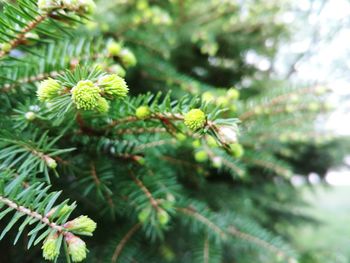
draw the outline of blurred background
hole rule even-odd
[[[129,20],[115,18],[109,9],[115,6],[114,1],[102,1],[105,5],[98,13],[99,25],[90,25],[94,29],[110,32],[106,35],[117,36],[130,45],[134,45],[139,61],[139,67],[147,65],[155,71],[144,73],[141,69],[132,71],[129,77],[141,91],[151,84],[153,90],[162,90],[165,82],[170,90],[178,81],[183,92],[199,94],[196,80],[203,81],[212,86],[227,86],[232,84],[240,90],[243,99],[249,107],[255,107],[254,103],[249,102],[249,98],[268,90],[272,86],[295,89],[309,87],[326,87],[329,91],[326,98],[328,108],[332,109],[331,113],[318,115],[313,119],[300,120],[314,127],[317,134],[326,134],[325,138],[304,138],[299,134],[291,134],[299,138],[291,142],[291,149],[300,151],[298,156],[291,162],[295,169],[290,181],[307,203],[302,209],[303,213],[314,219],[313,224],[303,223],[297,228],[292,226],[281,231],[286,236],[291,236],[298,251],[302,253],[301,262],[306,263],[324,262],[335,263],[350,262],[350,168],[350,151],[347,138],[350,134],[350,73],[350,50],[349,46],[350,34],[350,0],[297,0],[293,1],[253,0],[223,0],[203,1],[203,5],[197,1],[189,1],[174,0],[169,2],[180,9],[176,16],[195,25],[191,28],[177,28],[180,38],[172,40],[173,33],[165,29],[158,38],[154,38],[153,31],[143,31],[148,26],[142,27],[143,16],[149,5],[157,5],[167,10],[168,1],[135,1],[135,14],[130,16],[139,29],[122,25]],[[142,57],[141,46],[147,49],[147,45],[153,49],[154,53],[172,61],[176,66],[176,72],[162,64],[158,64],[158,72],[153,68],[156,56],[152,57],[153,62],[149,63],[149,58]],[[207,2],[215,8],[206,7],[212,12],[202,17],[204,22],[198,26],[196,22],[197,16],[181,18],[181,5],[186,9],[200,11]],[[164,13],[159,24],[170,25],[170,16]],[[115,3],[128,5],[130,1],[120,0]],[[168,41],[173,48],[170,52],[167,45],[163,46]],[[287,109],[287,113],[294,114],[295,109]],[[183,77],[186,72],[191,78]],[[233,59],[225,61],[225,56]],[[164,78],[162,83],[158,74]],[[222,12],[216,18],[216,12]],[[226,68],[218,70],[219,66]],[[180,39],[180,44],[175,42]],[[316,140],[315,146],[312,139]],[[284,138],[279,139],[284,142]]]
[[[346,0],[318,1],[301,0],[295,2],[295,10],[285,12],[282,19],[296,29],[295,30],[290,43],[286,43],[279,49],[277,72],[296,83],[321,83],[326,85],[331,89],[330,100],[336,110],[327,118],[318,120],[316,128],[328,130],[337,135],[346,137],[350,135],[350,127],[349,123],[350,113],[349,97],[350,93],[349,70],[349,59],[350,51],[348,43],[350,36],[350,2]],[[326,174],[325,183],[321,181],[318,174],[310,173],[307,182],[317,186],[311,192],[308,187],[304,192],[305,197],[310,203],[309,213],[320,221],[320,225],[311,227],[303,227],[293,235],[299,247],[305,251],[309,249],[317,252],[306,261],[311,263],[316,261],[335,262],[350,262],[350,228],[348,224],[350,217],[350,155],[346,155],[339,166],[331,168]],[[304,188],[306,182],[295,175],[294,182]]]

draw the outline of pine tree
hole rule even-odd
[[[251,53],[272,62],[280,41],[288,38],[288,28],[275,20],[283,10],[281,2],[247,1],[243,4],[235,1],[183,0],[161,1],[132,0],[100,1],[95,4],[92,0],[19,0],[14,3],[5,3],[1,14],[0,93],[2,104],[0,108],[0,185],[1,255],[4,262],[40,262],[44,259],[59,262],[213,262],[298,262],[298,253],[289,242],[287,227],[311,220],[298,210],[305,205],[290,178],[302,166],[304,175],[314,169],[300,157],[306,148],[323,146],[329,141],[328,135],[318,133],[312,124],[315,117],[330,110],[325,98],[327,88],[320,86],[294,87],[273,77],[273,64],[266,70],[246,62],[245,56]],[[330,160],[323,166],[326,170],[334,161]],[[6,246],[14,240],[15,246]]]

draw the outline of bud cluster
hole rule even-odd
[[[127,48],[123,47],[123,46],[120,42],[110,41],[107,46],[107,50],[110,56],[115,57],[116,57],[120,60],[124,67],[126,67],[126,68],[135,66],[137,64],[137,60],[135,56],[132,51],[131,51]]]
[[[74,11],[80,13],[85,13],[89,14],[93,12],[96,6],[93,0],[38,0],[37,4],[39,9],[43,11],[44,12],[48,12],[52,11],[56,9],[66,9],[70,11]]]
[[[115,74],[101,76],[96,83],[90,80],[81,80],[70,90],[71,98],[77,109],[88,110],[95,110],[102,113],[108,112],[109,108],[109,104],[107,100],[122,99],[126,97],[129,90],[124,79]],[[66,91],[57,80],[56,80],[50,78],[41,82],[37,90],[37,95],[40,101],[45,102],[49,102],[65,92]]]

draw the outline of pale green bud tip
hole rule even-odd
[[[57,163],[56,160],[55,160],[52,158],[48,156],[44,156],[44,159],[46,164],[49,168],[54,169],[57,167]]]
[[[110,72],[114,73],[121,77],[125,77],[126,73],[126,72],[123,67],[118,64],[115,64],[113,65],[109,68]]]
[[[97,110],[102,113],[107,113],[109,110],[110,106],[108,102],[105,98],[101,97],[100,97],[98,101],[98,103],[96,107]]]
[[[87,250],[85,242],[79,238],[70,233],[68,233],[67,235],[66,233],[65,239],[68,245],[68,252],[73,262],[80,262],[84,260],[86,258],[87,254]]]
[[[58,95],[58,92],[61,88],[61,86],[58,81],[55,80],[51,78],[48,78],[48,79],[41,82],[37,90],[37,95],[40,101],[48,101],[54,98]]]
[[[238,158],[242,157],[244,153],[244,149],[241,144],[237,143],[235,143],[230,145],[231,150],[234,157]]]
[[[4,52],[8,53],[11,49],[11,44],[7,43],[3,43],[2,45],[1,43],[1,50]]]
[[[57,247],[58,238],[57,235],[50,235],[44,242],[42,247],[44,260],[45,259],[48,260],[55,260],[59,255],[59,250],[57,249],[58,245]]]
[[[198,162],[204,162],[208,160],[208,156],[207,152],[203,151],[199,151],[195,153],[195,160]]]
[[[222,106],[228,106],[229,102],[229,99],[228,98],[224,96],[221,96],[217,98],[217,102],[216,100],[217,105]]]
[[[87,216],[79,216],[79,217],[74,219],[74,220],[68,222],[63,226],[67,229],[76,233],[87,235],[92,235],[96,228],[96,223],[91,219]]]
[[[131,67],[136,65],[137,64],[137,60],[134,54],[128,49],[124,49],[126,48],[122,49],[119,55],[125,67]]]
[[[165,225],[169,222],[170,218],[168,213],[164,210],[159,210],[161,211],[158,211],[157,215],[158,221],[161,225]]]
[[[122,49],[122,48],[121,44],[114,41],[109,43],[108,42],[107,49],[109,54],[113,56],[118,56],[120,53]]]
[[[144,208],[144,210],[143,208],[139,214],[138,213],[138,218],[141,223],[147,222],[146,221],[149,217],[151,213],[151,208]]]
[[[112,74],[102,77],[99,81],[99,85],[103,86],[102,87],[102,90],[104,94],[109,95],[115,98],[125,98],[127,95],[129,90],[125,80],[116,74]]]
[[[136,109],[136,113],[135,114],[138,119],[143,119],[148,118],[151,114],[150,108],[147,106],[141,106]]]
[[[73,102],[76,104],[77,109],[90,110],[91,110],[97,107],[100,100],[101,99],[99,87],[95,86],[94,83],[88,80],[83,80],[78,82],[76,86],[71,90],[72,98]]]
[[[202,95],[202,100],[205,102],[210,102],[215,100],[215,98],[212,92],[208,91],[206,93],[205,91]]]
[[[184,142],[187,138],[185,134],[181,133],[177,133],[176,136],[177,139],[182,142],[183,140]]]
[[[30,111],[28,112],[26,112],[25,115],[25,119],[29,120],[27,121],[32,121],[36,118],[36,114],[34,112]]]
[[[193,109],[186,113],[184,117],[184,122],[187,127],[192,130],[195,131],[204,127],[206,123],[206,116],[204,112],[202,110],[198,109]]]
[[[240,95],[239,91],[236,89],[232,88],[228,90],[227,93],[227,97],[230,99],[234,100],[238,100]]]

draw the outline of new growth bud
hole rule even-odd
[[[111,74],[103,77],[99,79],[99,85],[101,86],[102,90],[103,93],[112,97],[112,98],[121,99],[126,97],[128,93],[129,90],[127,85],[124,79],[115,74]]]
[[[187,127],[193,131],[195,131],[204,127],[206,123],[206,116],[204,112],[202,110],[198,109],[193,109],[186,113],[184,117],[184,122]]]
[[[48,78],[48,79],[41,82],[37,90],[37,95],[40,101],[45,102],[49,101],[58,96],[58,93],[61,88],[61,86],[58,81],[55,80],[51,78]]]
[[[95,86],[95,85],[92,81],[88,80],[83,80],[78,82],[76,86],[71,90],[72,98],[73,101],[78,109],[88,110],[92,110],[97,107],[99,102],[101,98],[100,91],[99,87]]]
[[[141,106],[136,109],[136,113],[135,114],[138,119],[143,119],[148,118],[151,114],[150,108],[147,106]]]
[[[82,235],[92,236],[92,233],[95,231],[96,227],[96,223],[91,219],[87,216],[79,216],[73,220],[68,222],[65,224],[64,225],[65,228],[75,233]]]
[[[79,262],[83,261],[86,257],[87,253],[87,250],[85,242],[78,237],[70,233],[68,233],[65,235],[65,239],[68,245],[68,252],[71,257],[73,262]]]
[[[48,260],[54,260],[59,256],[58,243],[57,245],[58,239],[57,233],[52,235],[48,236],[44,242],[42,247],[44,260],[45,259]]]

